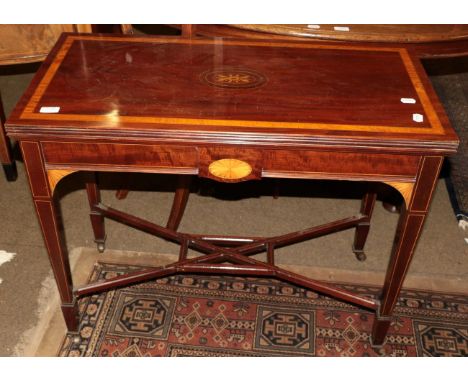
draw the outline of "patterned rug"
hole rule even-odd
[[[373,320],[373,313],[280,281],[266,278],[202,275],[178,275],[80,299],[81,324],[78,335],[66,335],[58,355],[63,356],[468,356],[468,296],[431,293],[426,291],[406,290],[402,292],[396,310],[397,316],[391,326],[385,346],[377,351],[370,347],[369,341]],[[138,268],[112,264],[97,264],[89,280],[108,279]],[[339,284],[342,288],[375,297],[381,289],[376,287]]]

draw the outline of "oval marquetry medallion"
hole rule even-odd
[[[251,174],[252,168],[248,163],[237,159],[228,158],[224,159],[221,159],[213,162],[209,165],[208,170],[210,174],[216,177],[227,180],[236,180],[244,178]]]
[[[209,70],[202,73],[200,77],[202,81],[207,83],[213,86],[225,88],[254,88],[263,85],[267,80],[264,75],[251,69],[237,68],[231,68],[225,67],[220,69]]]

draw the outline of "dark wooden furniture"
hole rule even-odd
[[[63,313],[69,330],[76,331],[79,325],[77,302],[79,297],[134,283],[182,272],[204,272],[276,277],[363,307],[376,312],[372,341],[377,346],[384,342],[396,301],[425,219],[444,156],[457,151],[458,140],[419,62],[406,49],[363,45],[351,45],[275,41],[169,38],[64,34],[5,124],[9,135],[20,141],[34,201],[61,296]],[[274,237],[240,237],[190,234],[163,227],[104,205],[100,200],[98,188],[92,178],[87,185],[93,228],[97,242],[104,241],[104,218],[109,218],[180,244],[180,260],[162,268],[151,268],[84,286],[74,286],[61,233],[61,225],[54,200],[54,190],[61,178],[76,171],[111,171],[165,173],[204,177],[223,182],[236,182],[265,178],[336,179],[354,181],[384,182],[399,190],[405,201],[381,297],[376,300],[289,272],[275,265],[274,252],[276,248],[346,229],[355,228],[354,250],[358,255],[363,251],[376,194],[370,192],[365,196],[359,214],[326,224]],[[249,255],[267,252],[267,263],[254,260]],[[202,252],[202,256],[187,258],[187,248]],[[179,198],[179,208],[187,199]]]
[[[188,34],[195,36],[247,38],[248,39],[283,39],[331,42],[356,43],[368,43],[391,47],[401,46],[411,50],[412,54],[422,58],[436,58],[441,57],[464,56],[468,55],[468,25],[442,24],[341,24],[334,25],[326,24],[316,25],[312,24],[199,24],[195,25],[176,25]]]
[[[442,24],[337,24],[333,25],[329,24],[235,24],[227,26],[240,32],[242,31],[247,34],[248,32],[255,33],[282,36],[316,38],[324,40],[337,41],[373,42],[384,43],[394,42],[395,43],[426,43],[456,41],[464,40],[468,39],[468,25]],[[200,25],[199,30],[207,30],[211,27],[216,27],[216,25]]]
[[[5,133],[4,126],[5,116],[2,101],[0,97],[0,161],[2,165],[7,181],[14,181],[17,177],[16,165],[13,158],[11,144]]]

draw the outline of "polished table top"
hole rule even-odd
[[[160,37],[64,34],[41,68],[9,119],[7,126],[11,135],[34,134],[51,134],[65,136],[84,132],[90,136],[130,130],[139,137],[178,137],[188,133],[192,138],[221,139],[225,142],[242,140],[319,143],[333,140],[353,145],[387,146],[389,142],[409,148],[450,152],[455,150],[458,141],[419,62],[403,48],[381,48],[374,46],[358,45],[229,40],[225,39],[188,39]]]

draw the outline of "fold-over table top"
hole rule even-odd
[[[167,37],[64,34],[35,77],[31,85],[8,120],[7,127],[11,135],[26,133],[40,134],[53,131],[61,135],[73,131],[99,132],[101,136],[108,131],[132,131],[144,134],[186,132],[234,136],[254,134],[258,137],[269,134],[296,137],[333,137],[358,141],[398,140],[419,142],[425,147],[455,148],[457,140],[420,64],[403,48],[380,47],[376,45],[353,45],[213,39],[187,39]]]

